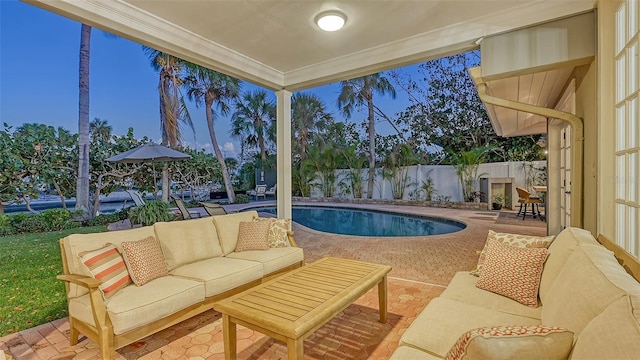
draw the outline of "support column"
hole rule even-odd
[[[277,103],[277,198],[277,210],[278,218],[292,218],[292,173],[291,168],[292,164],[291,143],[292,134],[291,133],[291,100],[292,92],[285,90],[276,91]]]

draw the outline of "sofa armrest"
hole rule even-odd
[[[58,275],[57,278],[64,281],[69,282],[88,288],[94,321],[97,328],[99,328],[102,333],[113,333],[113,329],[107,311],[105,302],[99,287],[102,282],[91,277],[81,275],[69,274],[64,274],[62,275]]]
[[[299,247],[297,243],[294,239],[293,237],[294,233],[293,231],[287,231],[287,236],[291,247]]]
[[[82,286],[88,289],[97,289],[102,282],[91,277],[80,275],[67,274],[57,275],[57,279],[73,283],[77,285]]]

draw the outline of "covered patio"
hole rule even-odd
[[[441,216],[467,223],[467,228],[457,233],[425,237],[397,237],[391,238],[361,237],[329,234],[294,225],[296,242],[304,249],[307,262],[312,262],[327,255],[386,264],[393,266],[388,283],[389,319],[387,324],[378,323],[377,296],[375,289],[369,292],[320,329],[305,341],[305,358],[322,359],[387,359],[396,348],[400,337],[415,318],[432,299],[440,295],[456,272],[473,268],[477,261],[476,251],[483,248],[488,230],[536,235],[546,234],[544,223],[536,219],[516,219],[515,212],[507,214],[515,220],[507,223],[499,219],[498,212],[427,208],[423,207],[386,205],[377,207],[384,210],[430,216]],[[118,350],[116,359],[224,359],[221,315],[213,310],[205,313]],[[85,339],[75,346],[69,346],[69,324],[66,317],[19,333],[0,338],[0,349],[21,359],[100,359],[97,344]],[[286,357],[286,346],[260,333],[240,328],[238,335],[238,359],[277,359]]]

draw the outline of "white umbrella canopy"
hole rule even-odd
[[[129,163],[150,162],[160,162],[185,160],[191,158],[191,156],[173,149],[157,144],[149,143],[141,146],[106,159],[106,161],[113,162]]]

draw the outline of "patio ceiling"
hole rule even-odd
[[[228,1],[140,0],[24,0],[24,1],[121,36],[270,89],[295,91],[368,74],[476,48],[478,39],[593,9],[595,0],[504,0],[482,1],[436,0],[406,1],[273,1],[243,0]],[[340,9],[347,17],[346,27],[336,32],[320,31],[313,21],[317,14],[330,9]]]
[[[499,98],[553,109],[560,97],[567,81],[573,71],[573,67],[564,67],[564,68],[511,77],[497,80],[487,81],[487,94]],[[485,104],[493,127],[497,135],[507,137],[537,134],[547,133],[547,117],[517,110]],[[474,77],[475,82],[479,80]]]

